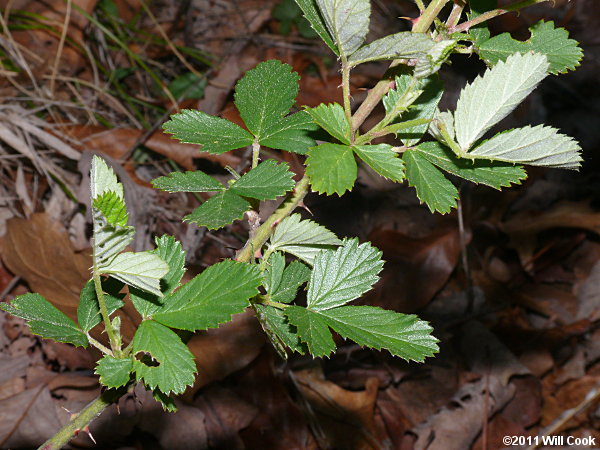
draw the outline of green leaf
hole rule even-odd
[[[449,213],[452,208],[456,207],[456,201],[458,198],[458,191],[454,185],[432,164],[420,152],[413,150],[408,150],[402,155],[406,165],[406,175],[409,185],[416,188],[418,198],[427,205],[432,212],[439,212],[443,214]]]
[[[263,273],[264,277],[264,286],[267,292],[270,293],[276,290],[281,282],[285,268],[285,258],[283,254],[279,252],[273,252],[269,257],[267,261],[267,265]]]
[[[332,136],[341,142],[346,144],[350,144],[351,127],[346,117],[343,107],[337,103],[331,104],[321,104],[314,108],[307,108],[306,111],[319,126],[327,131]]]
[[[46,339],[51,339],[59,342],[70,343],[76,346],[87,347],[88,343],[87,335],[67,316],[59,310],[39,294],[28,293],[17,297],[9,303],[0,303],[0,308],[12,315],[26,320],[32,333],[40,336]]]
[[[108,264],[98,268],[99,273],[107,274],[127,284],[156,295],[161,296],[160,281],[169,271],[168,265],[157,255],[151,252],[128,252],[119,254]]]
[[[130,244],[133,240],[135,229],[130,226],[125,227],[110,225],[99,210],[93,209],[94,226],[93,231],[94,236],[93,243],[93,254],[96,265],[99,267],[107,264]]]
[[[237,125],[225,119],[209,115],[203,112],[195,110],[184,109],[178,113],[171,116],[170,120],[163,125],[165,132],[173,135],[173,137],[185,143],[197,144],[202,146],[201,150],[207,152],[215,154],[221,154],[228,151],[248,146],[252,144],[253,140],[253,136],[245,130]]]
[[[369,26],[371,7],[370,0],[316,0],[318,6],[327,27],[339,52],[339,55],[348,56],[355,52],[363,43],[369,30]]]
[[[415,102],[422,92],[421,89],[425,81],[415,79],[409,71],[409,69],[401,68],[402,72],[407,72],[396,76],[394,89],[390,89],[387,94],[383,97],[382,102],[386,111],[386,115],[395,116],[407,110],[411,104]]]
[[[398,313],[371,306],[344,306],[320,312],[327,324],[343,337],[352,340],[360,345],[380,350],[385,349],[389,350],[392,355],[402,357],[403,359],[421,362],[427,357],[439,351],[437,344],[438,340],[431,335],[432,329],[427,322],[421,321],[417,316]]]
[[[321,314],[299,306],[290,306],[285,309],[285,314],[292,325],[296,327],[297,333],[301,340],[307,345],[309,350],[312,355],[317,357],[328,356],[335,350],[336,346],[327,323]]]
[[[471,12],[467,15],[469,20],[473,19],[486,12],[497,9],[498,5],[498,0],[469,0],[468,4]],[[473,39],[476,44],[486,41],[490,36],[490,32],[485,22],[480,24],[479,24],[469,30],[469,34]]]
[[[101,322],[100,310],[94,283],[93,280],[89,280],[84,286],[80,293],[80,300],[77,311],[77,317],[79,325],[83,331],[87,333],[94,327]],[[124,285],[120,281],[108,278],[102,281],[102,288],[105,294],[104,298],[109,316],[114,312],[125,304],[123,300],[126,294],[119,294]]]
[[[276,227],[271,237],[268,248],[272,251],[279,250],[293,255],[303,260],[312,265],[317,254],[324,249],[328,249],[341,244],[341,241],[331,231],[311,220],[301,220],[300,214],[293,214],[282,220]]]
[[[161,291],[163,295],[173,292],[179,285],[185,271],[185,252],[182,248],[181,243],[175,240],[172,236],[165,235],[156,239],[157,249],[152,252],[156,254],[169,265],[169,272],[161,279]],[[151,293],[146,292],[130,286],[130,297],[133,304],[137,311],[145,318],[149,317],[160,308],[163,302],[163,298]]]
[[[270,148],[284,150],[300,154],[305,154],[308,150],[308,148],[315,145],[315,140],[310,136],[310,132],[317,130],[318,126],[314,123],[309,114],[303,111],[285,117],[269,130],[268,136],[260,138],[260,144]]]
[[[170,192],[218,192],[227,189],[221,183],[210,176],[200,171],[188,171],[186,172],[173,172],[166,176],[160,177],[152,180],[152,184],[155,188]]]
[[[94,200],[106,192],[115,192],[119,198],[123,199],[123,187],[117,180],[117,178],[112,168],[109,168],[105,161],[101,158],[95,155],[93,155],[90,174],[91,194],[92,201]]]
[[[245,174],[231,185],[230,191],[241,196],[254,198],[260,200],[273,200],[291,190],[294,186],[293,173],[289,171],[287,163],[278,164],[272,160],[268,160],[261,163],[256,167]]]
[[[435,46],[435,42],[425,33],[415,33],[406,31],[386,36],[360,48],[349,57],[348,61],[351,66],[355,66],[362,63],[379,60],[406,59],[415,59],[425,57],[431,49]]]
[[[152,389],[158,389],[166,394],[172,393],[179,394],[184,392],[187,386],[193,385],[196,368],[193,355],[175,332],[164,326],[152,320],[146,320],[141,323],[136,332],[133,341],[133,352],[135,356],[134,367],[138,381],[142,381]],[[149,353],[152,360],[139,354]]]
[[[524,54],[530,52],[534,52],[546,55],[549,63],[548,71],[553,74],[565,73],[569,70],[573,70],[579,65],[584,54],[577,41],[570,39],[568,31],[563,28],[555,28],[552,21],[547,22],[541,21],[529,28],[532,36],[524,42],[513,39],[509,33],[503,33],[480,44],[477,49],[480,56],[489,64],[494,65],[500,61],[504,61],[511,55],[518,52]]]
[[[244,122],[248,128],[259,140],[270,135],[272,129],[276,131],[278,127],[278,123],[294,104],[298,91],[298,84],[299,76],[290,66],[277,60],[269,60],[259,64],[253,69],[247,72],[237,84],[234,99],[236,105]]]
[[[154,400],[161,404],[164,411],[173,413],[177,411],[178,409],[173,398],[158,389],[153,389],[152,394]]]
[[[100,211],[110,225],[122,226],[123,227],[127,225],[128,219],[128,215],[125,204],[122,198],[118,196],[116,192],[112,191],[107,191],[102,194],[93,200],[93,207]]]
[[[216,194],[197,208],[190,214],[184,217],[184,220],[211,229],[217,229],[229,224],[236,220],[242,219],[246,211],[250,210],[251,205],[245,200],[231,191],[226,191]]]
[[[449,145],[443,136],[440,128],[443,126],[453,141],[455,139],[454,118],[453,114],[448,111],[441,112],[438,110],[435,111],[434,118],[430,124],[428,131],[430,135],[440,142],[444,144]]]
[[[310,276],[310,269],[305,264],[298,261],[294,261],[284,270],[280,284],[269,292],[271,300],[280,303],[291,303],[296,297],[298,289],[300,286],[308,281]]]
[[[313,190],[320,193],[325,193],[329,195],[336,193],[340,196],[347,190],[351,190],[354,185],[357,175],[357,167],[352,148],[348,146],[328,143],[324,143],[316,147],[312,147],[309,151],[306,163],[306,173],[310,180]]]
[[[345,240],[341,247],[335,250],[323,250],[316,256],[310,279],[307,297],[307,308],[316,311],[322,311],[343,305],[359,297],[370,289],[379,278],[378,274],[383,266],[382,253],[368,242],[360,245],[357,238]]]
[[[404,162],[393,149],[392,145],[386,144],[379,144],[375,145],[365,145],[352,147],[359,157],[376,172],[382,176],[393,181],[399,182],[404,179]]]
[[[156,321],[170,327],[192,331],[213,328],[230,320],[233,314],[240,313],[249,305],[249,299],[258,294],[258,286],[262,284],[262,276],[257,266],[227,260],[210,267],[172,294],[165,296],[162,308],[152,316]]]
[[[469,84],[461,92],[455,114],[455,128],[457,141],[463,151],[470,149],[474,142],[493,126],[515,109],[547,75],[548,61],[544,55],[536,54],[527,54],[523,55],[516,53],[503,62],[502,61]]]
[[[448,58],[454,48],[457,44],[457,40],[443,40],[437,43],[422,57],[418,59],[414,69],[414,76],[417,78],[424,78],[430,76],[438,71],[442,65]]]
[[[577,142],[570,137],[559,133],[555,128],[540,125],[533,127],[529,126],[500,133],[471,150],[465,157],[474,157],[500,161],[558,168],[576,169],[580,166],[582,159],[580,153],[581,149]]]
[[[275,308],[259,304],[254,305],[257,312],[259,319],[271,341],[282,357],[286,358],[284,347],[287,347],[294,351],[304,355],[305,349],[301,344],[295,328],[291,326],[283,311]]]
[[[434,116],[443,93],[443,83],[435,76],[426,79],[422,87],[422,93],[411,106],[409,110],[402,115],[402,121],[409,121],[419,119],[426,119],[431,120]],[[417,144],[428,129],[430,122],[404,129],[396,134],[401,140],[405,146],[413,146]]]
[[[319,36],[336,55],[340,55],[334,43],[316,6],[315,0],[295,0],[298,5],[301,9],[305,17],[309,22],[311,26]]]
[[[130,375],[133,370],[133,361],[131,357],[125,358],[115,358],[109,355],[106,355],[98,361],[95,371],[96,374],[100,376],[100,383],[109,388],[115,388],[126,385],[130,380]]]
[[[426,142],[419,144],[416,150],[421,154],[430,162],[445,171],[462,178],[477,184],[483,184],[499,190],[503,187],[509,187],[511,183],[518,184],[528,176],[522,166],[507,163],[478,160],[473,161],[463,158],[459,158],[448,148],[437,142]]]

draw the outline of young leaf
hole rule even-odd
[[[299,287],[310,279],[310,269],[305,264],[298,261],[293,261],[284,271],[280,282],[277,287],[269,291],[270,299],[273,301],[281,303],[290,303],[295,299]]]
[[[196,368],[193,355],[175,332],[164,326],[152,320],[144,320],[136,331],[133,341],[133,351],[135,358],[133,365],[138,381],[142,381],[152,389],[158,389],[166,394],[172,393],[179,394],[184,392],[187,386],[193,385]],[[147,357],[139,355],[149,353],[153,361],[149,361]]]
[[[285,309],[285,314],[292,325],[296,327],[297,333],[301,340],[307,345],[310,352],[313,356],[319,357],[328,356],[335,350],[336,346],[327,323],[322,315],[309,309],[297,306],[290,306]]]
[[[411,106],[409,110],[402,115],[402,121],[409,121],[419,119],[433,119],[443,93],[443,84],[435,75],[424,80],[421,94]],[[413,146],[417,144],[427,130],[430,122],[404,129],[396,134],[398,135],[405,146]]]
[[[416,188],[418,198],[427,205],[432,212],[439,212],[443,214],[449,213],[452,208],[456,207],[456,201],[458,198],[458,191],[454,185],[432,164],[418,151],[408,150],[402,155],[406,165],[406,175],[409,185]]]
[[[305,349],[302,345],[295,330],[288,321],[282,310],[268,306],[257,304],[254,307],[264,328],[267,327],[266,331],[274,345],[283,358],[286,358],[285,350],[285,346],[296,352],[304,355]]]
[[[169,192],[218,192],[227,189],[221,183],[210,176],[200,171],[188,171],[186,172],[173,172],[166,176],[160,177],[152,180],[153,187]]]
[[[438,71],[446,60],[458,42],[455,40],[443,40],[436,43],[429,51],[429,52],[422,57],[418,59],[414,69],[414,76],[417,78],[424,78],[430,76]]]
[[[525,42],[513,39],[509,33],[503,33],[480,44],[477,48],[479,55],[489,64],[493,65],[500,61],[504,61],[511,55],[518,52],[524,54],[530,52],[534,52],[546,55],[549,63],[549,72],[553,74],[565,73],[569,70],[573,70],[579,65],[584,53],[578,46],[578,42],[569,38],[569,32],[563,28],[555,28],[552,21],[547,22],[541,21],[530,27],[531,37]]]
[[[268,160],[261,163],[256,167],[245,174],[233,183],[230,190],[236,194],[241,196],[254,198],[260,200],[273,200],[291,190],[294,186],[293,173],[289,171],[287,163],[278,164],[272,160]]]
[[[195,110],[184,109],[178,113],[171,116],[170,120],[163,125],[165,132],[173,135],[173,137],[185,143],[197,144],[202,146],[201,150],[207,152],[215,154],[221,154],[228,151],[248,146],[252,144],[253,140],[253,136],[245,130],[237,125],[225,119],[209,115],[203,112]]]
[[[46,339],[51,339],[59,342],[70,343],[76,346],[88,347],[88,339],[84,332],[67,316],[59,310],[39,294],[28,293],[17,297],[9,303],[0,303],[0,308],[12,315],[26,320],[32,333],[40,336]]]
[[[340,245],[341,241],[330,231],[324,227],[310,220],[301,220],[300,214],[293,214],[282,220],[276,227],[271,237],[269,244],[270,251],[279,250],[291,254],[303,260],[312,265],[316,256],[321,250],[330,248]]]
[[[87,333],[101,321],[100,309],[93,280],[89,280],[80,292],[80,300],[77,311],[77,318],[79,325],[83,331]],[[102,280],[102,288],[104,292],[104,298],[109,316],[124,305],[123,299],[125,295],[119,293],[125,285],[121,282],[108,277],[106,280]]]
[[[500,161],[558,168],[577,169],[582,161],[580,153],[581,148],[571,137],[561,134],[555,128],[540,125],[533,127],[529,126],[500,133],[476,147],[468,153],[468,156]]]
[[[277,130],[277,124],[289,111],[293,105],[298,91],[298,84],[299,76],[290,66],[277,60],[269,60],[259,64],[253,69],[247,72],[237,84],[234,99],[241,116],[249,130],[260,140],[264,137],[268,137],[273,126]]]
[[[322,311],[343,305],[357,298],[370,289],[379,278],[378,274],[384,266],[380,251],[367,243],[360,244],[356,238],[344,241],[341,247],[335,250],[323,250],[316,256],[310,279],[307,297],[307,308],[316,311]]]
[[[438,141],[444,144],[447,144],[445,139],[442,135],[441,128],[442,126],[446,131],[451,139],[455,139],[454,118],[453,114],[448,111],[441,112],[437,109],[434,115],[434,119],[431,121],[428,129],[428,133]]]
[[[99,360],[95,369],[95,373],[100,376],[100,383],[109,388],[115,388],[126,385],[130,380],[130,375],[133,370],[133,361],[131,357],[125,358],[115,358],[109,355],[106,355]]]
[[[93,207],[100,211],[106,220],[110,225],[119,226],[123,227],[127,225],[128,219],[128,215],[124,201],[115,191],[107,191],[93,199]]]
[[[108,264],[98,268],[99,273],[107,274],[127,284],[156,295],[161,296],[160,281],[169,271],[168,265],[157,255],[151,252],[128,252],[119,254]]]
[[[312,187],[316,192],[323,193],[330,195],[336,192],[340,197],[346,190],[351,190],[354,185],[357,175],[357,166],[351,147],[337,144],[326,143],[310,148],[306,162],[306,173],[310,179]]]
[[[260,144],[270,148],[284,150],[300,154],[305,154],[308,150],[308,148],[315,145],[315,140],[310,136],[310,132],[318,130],[318,126],[314,123],[309,114],[304,111],[301,111],[283,118],[268,130],[268,134],[260,139]]]
[[[393,355],[401,357],[406,360],[421,362],[428,357],[439,351],[437,344],[438,340],[431,335],[432,329],[427,322],[421,321],[417,316],[398,313],[371,306],[343,306],[320,312],[327,324],[343,337],[352,340],[360,345],[380,350],[387,349]]]
[[[483,76],[478,77],[461,91],[455,114],[455,128],[457,141],[464,152],[470,149],[473,143],[494,125],[515,109],[546,76],[549,65],[547,59],[544,55],[530,53],[523,55],[517,53],[512,55],[504,62],[500,62],[491,69],[487,70]]]
[[[192,331],[213,328],[230,320],[232,315],[243,312],[249,304],[249,299],[258,294],[258,286],[262,284],[262,276],[257,266],[227,260],[210,267],[172,294],[165,296],[162,307],[153,316],[154,320],[170,327]]]
[[[295,0],[298,5],[301,9],[305,18],[309,21],[311,26],[331,50],[337,55],[340,55],[325,25],[317,8],[314,0]]]
[[[217,229],[229,224],[236,220],[242,219],[246,211],[250,210],[251,205],[245,200],[236,194],[230,191],[226,191],[216,194],[197,208],[190,214],[184,217],[184,220],[193,223],[212,229]]]
[[[346,57],[355,52],[363,43],[369,30],[369,26],[371,7],[370,0],[316,0],[326,25],[341,56]]]
[[[400,32],[395,34],[386,36],[360,48],[349,57],[348,61],[351,66],[355,66],[362,63],[379,60],[406,59],[411,59],[424,58],[431,50],[435,46],[435,42],[425,33]]]
[[[135,229],[130,226],[125,227],[110,225],[98,210],[93,209],[94,230],[93,247],[93,255],[97,267],[107,265],[111,260],[128,246],[133,240]]]
[[[123,199],[123,187],[117,180],[117,178],[114,172],[106,163],[103,159],[95,155],[93,155],[90,173],[91,197],[92,201],[96,199],[106,192],[115,192],[119,198]]]
[[[458,158],[450,149],[437,142],[427,142],[419,144],[416,150],[421,154],[430,162],[445,171],[462,178],[477,184],[483,184],[499,190],[503,187],[509,187],[511,183],[520,184],[521,180],[525,179],[527,175],[522,166],[507,163],[497,162],[493,162],[479,159],[474,161],[462,158]]]
[[[325,130],[332,136],[345,144],[350,144],[351,127],[346,117],[343,107],[337,103],[331,104],[321,104],[314,108],[307,108],[306,111],[319,126]]]
[[[166,235],[156,239],[157,248],[153,252],[169,265],[169,272],[161,279],[161,291],[163,295],[167,295],[177,288],[185,271],[185,252],[182,248],[181,243],[177,241],[171,236]],[[138,312],[145,318],[149,317],[161,307],[163,301],[162,297],[149,293],[133,287],[129,288],[131,301]]]
[[[164,411],[173,413],[178,411],[177,407],[173,398],[158,389],[154,389],[152,392],[152,395],[155,401],[159,403],[162,407]]]
[[[392,145],[386,144],[379,144],[375,145],[365,145],[352,147],[356,154],[368,165],[376,172],[382,176],[393,181],[399,182],[404,179],[404,162],[393,149]]]

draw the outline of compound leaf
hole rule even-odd
[[[165,394],[173,393],[180,394],[184,392],[187,386],[193,385],[196,368],[193,355],[175,332],[157,322],[150,320],[144,320],[136,331],[133,341],[133,350],[135,358],[133,364],[136,375],[138,381],[142,381],[153,390],[157,388]],[[150,353],[150,359],[144,354]]]
[[[513,111],[546,76],[549,65],[545,55],[528,53],[524,55],[517,53],[508,57],[506,61],[501,61],[465,87],[461,92],[455,114],[455,129],[457,141],[464,152],[470,149],[473,143],[494,125]]]
[[[525,41],[514,40],[509,33],[502,33],[480,44],[477,50],[482,59],[492,65],[505,60],[511,55],[517,52],[521,53],[534,52],[546,55],[549,63],[548,71],[553,74],[565,73],[569,70],[574,70],[580,63],[584,54],[577,41],[570,39],[568,31],[563,28],[555,28],[553,21],[547,22],[541,21],[530,27],[531,37]]]
[[[392,145],[386,144],[378,144],[376,145],[364,145],[352,147],[356,154],[377,173],[382,176],[393,181],[399,182],[403,180],[405,175],[404,170],[404,162],[393,149]]]
[[[270,148],[284,150],[300,154],[305,154],[308,150],[308,148],[315,145],[315,140],[310,136],[310,132],[318,129],[318,126],[314,123],[309,114],[304,111],[299,112],[283,118],[275,125],[269,129],[269,134],[260,139],[260,144]]]
[[[309,21],[310,25],[332,51],[337,55],[340,55],[335,45],[317,8],[315,0],[295,0],[297,4],[303,12],[305,18]]]
[[[382,253],[368,242],[359,245],[358,238],[345,240],[341,246],[335,250],[323,250],[316,256],[310,279],[307,297],[307,308],[316,311],[322,311],[343,305],[361,296],[364,292],[368,291],[379,278],[378,274],[383,266]]]
[[[311,354],[317,357],[328,356],[335,350],[336,346],[327,323],[322,315],[317,312],[298,306],[288,306],[284,312],[290,322],[296,329],[299,337],[307,346]]]
[[[175,192],[216,192],[226,190],[225,186],[210,176],[200,171],[188,171],[186,172],[173,172],[165,176],[152,180],[152,184],[155,188],[172,193]]]
[[[184,109],[178,113],[171,116],[170,120],[163,125],[165,132],[173,135],[173,137],[185,143],[197,144],[202,146],[201,150],[207,152],[215,154],[221,154],[228,151],[248,146],[252,144],[253,140],[253,136],[242,128],[226,119],[209,115],[203,112],[195,110]]]
[[[500,162],[495,162],[479,159],[473,161],[463,158],[459,158],[448,148],[437,142],[427,142],[419,144],[416,150],[430,162],[445,171],[462,178],[477,184],[483,184],[499,190],[503,187],[509,187],[511,183],[518,184],[528,176],[522,166]]]
[[[357,166],[352,149],[350,146],[326,143],[310,148],[306,162],[306,172],[313,188],[316,192],[330,194],[336,193],[341,196],[346,190],[351,190],[354,185],[357,175]]]
[[[581,148],[575,140],[568,136],[561,134],[555,128],[540,125],[533,127],[529,126],[500,133],[476,147],[468,153],[467,157],[472,156],[500,161],[558,168],[577,169],[582,161],[580,153]]]
[[[282,220],[276,227],[271,237],[269,244],[269,249],[273,251],[278,250],[291,254],[303,260],[312,265],[316,256],[321,250],[331,248],[342,243],[331,231],[311,220],[301,220],[300,214],[293,214]]]
[[[241,196],[254,198],[260,200],[273,200],[291,190],[294,186],[293,173],[288,170],[288,165],[284,163],[278,164],[272,160],[268,160],[261,163],[256,167],[245,174],[233,183],[230,190],[236,194]]]
[[[349,144],[350,142],[351,127],[346,117],[343,107],[337,103],[333,103],[331,104],[321,104],[314,108],[307,108],[306,111],[319,126],[325,130],[332,136],[345,144]]]
[[[40,336],[46,339],[51,339],[59,342],[70,343],[76,346],[88,347],[88,342],[87,336],[72,320],[39,294],[32,293],[28,293],[17,297],[9,303],[0,303],[0,308],[12,315],[26,320],[32,333]]]
[[[283,116],[287,114],[294,103],[298,90],[298,84],[299,76],[290,66],[277,60],[269,60],[259,64],[253,69],[247,72],[241,80],[236,84],[235,103],[246,126],[260,140],[269,136],[272,128],[276,131],[279,123]]]
[[[428,323],[420,320],[417,316],[403,314],[371,306],[343,306],[320,312],[327,324],[343,337],[352,340],[360,345],[380,350],[385,349],[389,350],[391,354],[405,359],[419,362],[439,351],[437,344],[438,340],[431,335],[432,329]]]
[[[230,191],[225,191],[217,194],[210,198],[197,208],[190,214],[184,217],[184,220],[211,229],[217,229],[229,224],[236,220],[242,219],[246,211],[250,209],[251,205],[245,200],[238,195]]]
[[[409,185],[415,187],[419,199],[427,205],[432,212],[439,212],[443,214],[449,213],[452,208],[456,207],[456,202],[458,198],[458,192],[455,186],[432,164],[420,152],[413,150],[408,150],[402,155],[406,165],[406,175]]]
[[[95,369],[95,373],[100,376],[100,383],[105,386],[111,388],[116,388],[127,384],[130,380],[130,375],[133,370],[133,360],[131,357],[127,358],[115,358],[109,355],[106,355],[99,360]]]
[[[153,316],[154,320],[170,327],[192,331],[213,328],[230,320],[233,314],[240,313],[249,305],[249,299],[258,294],[258,286],[262,284],[262,276],[257,266],[233,261],[227,260],[210,267],[173,293],[164,298],[162,307]]]
[[[386,36],[360,48],[349,57],[348,61],[351,66],[355,66],[362,63],[379,60],[404,59],[416,59],[425,57],[431,49],[435,46],[435,42],[425,33],[402,32]]]
[[[147,252],[128,252],[119,254],[108,264],[98,268],[99,273],[107,274],[127,284],[147,292],[160,296],[162,295],[160,288],[160,281],[169,271],[169,265],[153,252],[145,251]]]
[[[369,25],[371,9],[370,0],[316,0],[326,25],[340,54],[347,57],[356,51],[363,43],[369,30]]]

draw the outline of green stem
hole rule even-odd
[[[94,283],[99,305],[101,315],[105,325],[105,329],[108,335],[113,354],[117,357],[121,355],[121,349],[120,340],[114,330],[111,323],[102,287],[100,275],[97,272],[96,268],[94,266],[93,279]]]
[[[450,33],[467,31],[471,28],[486,21],[498,16],[511,12],[517,11],[523,8],[541,3],[549,2],[553,0],[524,0],[501,8],[486,12],[478,16],[471,20],[462,23],[462,24],[449,28]]]
[[[100,350],[102,353],[107,354],[114,357],[113,352],[102,344],[93,338],[88,334],[87,337],[90,344]]]
[[[377,83],[374,88],[369,91],[366,98],[362,103],[356,112],[351,122],[353,134],[358,129],[389,90],[393,84],[390,79],[384,78]],[[423,33],[427,32],[441,10],[449,0],[432,0],[417,21],[413,25],[412,32]],[[388,71],[402,62],[401,60],[394,60],[390,65]]]
[[[254,168],[258,165],[260,152],[260,145],[256,138],[253,142],[252,147],[252,152],[253,150],[252,157],[252,164],[251,168],[253,169]]]
[[[344,109],[346,117],[349,124],[352,124],[352,115],[350,99],[350,68],[348,65],[345,57],[342,57],[342,85],[343,95]],[[355,132],[351,131],[351,136],[349,136],[349,139],[352,143],[353,139],[354,133]]]
[[[306,175],[297,183],[293,192],[281,205],[261,226],[257,228],[254,235],[237,254],[236,260],[243,262],[252,262],[256,251],[261,249],[272,233],[275,225],[293,212],[295,208],[299,205],[307,194],[309,189],[309,181]]]
[[[452,28],[456,26],[458,23],[462,14],[465,4],[460,0],[458,0],[458,2],[454,4],[451,12],[447,20],[446,24],[448,28]]]
[[[258,303],[264,305],[273,307],[278,309],[283,310],[289,306],[289,305],[282,303],[273,301],[261,296],[260,297],[255,303]]]
[[[55,435],[40,446],[38,450],[49,450],[60,449],[66,445],[79,431],[84,429],[109,406],[115,402],[123,395],[127,392],[127,387],[122,388],[107,390],[100,395],[97,399],[93,401],[81,411]]]

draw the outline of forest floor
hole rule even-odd
[[[534,169],[524,184],[502,192],[460,183],[461,208],[445,216],[431,214],[408,186],[389,183],[361,168],[356,188],[343,198],[310,195],[305,203],[316,220],[343,236],[358,236],[382,250],[386,263],[381,281],[361,302],[419,315],[432,323],[442,351],[421,365],[345,343],[332,358],[320,360],[294,355],[286,362],[277,357],[253,317],[244,313],[222,328],[194,334],[187,344],[197,360],[200,378],[178,401],[179,412],[170,415],[139,389],[102,414],[90,427],[98,448],[231,449],[503,449],[502,436],[567,436],[600,439],[600,160],[593,153],[600,150],[600,10],[594,0],[556,1],[555,7],[539,5],[492,21],[492,30],[527,40],[529,26],[544,18],[568,29],[585,51],[584,63],[576,72],[547,80],[507,121],[508,125],[546,122],[581,141],[585,163],[580,172]],[[89,216],[86,211],[90,156],[96,152],[110,161],[130,195],[130,223],[137,228],[134,250],[148,249],[154,236],[173,234],[188,252],[188,278],[239,250],[249,232],[242,222],[215,232],[180,222],[199,203],[196,197],[155,192],[149,180],[174,170],[202,169],[218,176],[229,166],[241,171],[248,165],[248,151],[214,155],[199,153],[197,146],[178,143],[162,133],[161,124],[179,108],[195,108],[241,123],[232,101],[233,86],[243,73],[263,60],[277,58],[291,65],[301,76],[298,106],[341,101],[340,76],[330,52],[316,40],[300,34],[292,2],[272,0],[43,0],[1,0],[0,71],[0,302],[30,291],[39,292],[70,317],[75,317],[81,287],[89,277]],[[37,447],[101,391],[93,369],[99,353],[41,339],[31,334],[23,321],[0,311],[0,449]],[[417,12],[412,1],[374,0],[371,37],[407,29]],[[440,109],[452,105],[460,88],[484,68],[465,57],[457,57],[441,76],[449,88]],[[352,80],[353,97],[358,101],[386,70],[384,63],[359,66]],[[303,170],[300,157],[271,151],[268,157],[286,161],[297,174]],[[123,336],[128,340],[139,316],[123,314]],[[70,444],[78,449],[95,446],[83,431]]]

